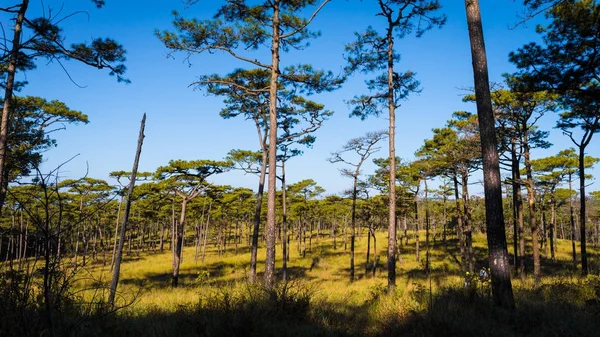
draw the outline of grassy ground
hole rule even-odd
[[[432,268],[429,276],[424,271],[425,251],[424,232],[420,238],[421,246],[420,261],[416,261],[414,236],[401,246],[402,258],[399,264],[396,296],[385,295],[387,276],[385,269],[387,242],[384,233],[377,236],[378,257],[379,261],[375,274],[365,272],[366,236],[359,239],[356,246],[356,281],[349,281],[349,255],[338,238],[337,249],[333,249],[332,241],[322,237],[318,242],[313,238],[312,247],[303,258],[292,242],[289,268],[291,283],[277,286],[272,292],[246,283],[250,256],[248,247],[239,248],[237,256],[231,248],[220,257],[214,247],[208,247],[205,261],[194,262],[194,248],[185,248],[179,288],[170,287],[171,255],[169,248],[161,253],[149,252],[127,257],[122,267],[120,290],[122,304],[135,298],[134,303],[109,320],[86,330],[90,334],[137,335],[160,336],[165,334],[186,336],[209,335],[358,335],[507,335],[592,335],[598,332],[593,328],[600,315],[600,278],[594,275],[581,280],[573,270],[570,242],[559,240],[556,260],[552,261],[542,253],[542,284],[536,287],[529,278],[524,282],[513,280],[517,305],[516,313],[506,312],[492,306],[487,287],[478,285],[473,289],[464,289],[464,276],[461,271],[457,239],[451,236],[445,245],[439,239],[431,243],[430,256]],[[93,277],[78,282],[81,289],[89,286],[90,279],[106,283],[110,277],[107,268],[98,263],[85,269]],[[480,235],[473,238],[477,269],[487,265],[485,236]],[[598,275],[598,249],[590,247],[591,272]],[[259,251],[259,276],[264,263],[265,250]],[[281,277],[281,251],[278,245],[279,257],[276,266]]]

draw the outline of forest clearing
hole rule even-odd
[[[12,0],[0,6],[0,84],[2,111],[0,122],[0,336],[596,336],[600,312],[600,192],[598,183],[600,115],[600,0],[498,0],[480,5],[480,0],[225,0],[215,1]]]

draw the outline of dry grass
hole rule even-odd
[[[171,251],[147,252],[127,257],[122,265],[120,289],[122,303],[135,298],[135,303],[108,319],[97,320],[85,327],[86,335],[134,335],[154,336],[171,335],[186,336],[237,335],[278,336],[283,335],[318,336],[449,335],[473,336],[486,335],[544,335],[558,332],[562,335],[589,335],[600,312],[600,277],[581,278],[572,270],[570,241],[559,240],[555,261],[551,261],[542,250],[543,277],[541,285],[536,286],[531,279],[513,281],[517,310],[516,314],[493,307],[486,289],[465,290],[456,238],[451,236],[445,245],[439,240],[430,242],[431,275],[424,273],[425,249],[425,234],[420,235],[421,252],[419,262],[415,257],[415,238],[411,236],[408,244],[401,245],[402,259],[398,266],[397,291],[392,297],[386,293],[387,277],[385,266],[387,247],[386,234],[380,233],[377,237],[379,262],[374,277],[371,271],[365,275],[366,236],[359,239],[356,245],[356,278],[354,282],[349,281],[349,255],[340,239],[335,250],[329,237],[321,237],[317,245],[315,237],[305,256],[299,253],[295,241],[291,245],[289,269],[291,283],[277,286],[272,292],[247,283],[250,255],[247,247],[239,247],[239,255],[230,250],[218,257],[216,247],[208,246],[205,262],[194,260],[194,247],[185,248],[178,289],[170,287]],[[92,277],[80,279],[76,287],[83,289],[107,283],[110,278],[108,267],[98,262],[84,269]],[[486,237],[478,234],[473,240],[477,267],[486,266]],[[598,272],[598,249],[590,247],[590,262],[592,271]],[[259,249],[259,277],[264,266],[265,250]],[[280,276],[282,260],[280,255],[276,264]],[[545,326],[536,330],[528,322]],[[83,291],[89,297],[93,291]]]

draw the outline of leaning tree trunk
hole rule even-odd
[[[120,274],[120,267],[122,259],[122,254],[125,238],[126,229],[130,211],[132,194],[133,194],[138,167],[139,160],[141,153],[144,136],[144,130],[145,126],[146,114],[144,113],[141,124],[138,140],[137,148],[129,185],[127,200],[125,208],[123,222],[121,228],[119,241],[111,283],[108,301],[109,306],[113,306]]]
[[[487,236],[493,298],[497,305],[510,309],[514,309],[514,300],[510,275],[503,211],[500,172],[495,127],[495,121],[492,108],[486,55],[481,18],[478,0],[465,0],[474,76],[475,88],[483,162],[484,186],[486,213]]]

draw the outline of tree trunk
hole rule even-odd
[[[425,271],[429,276],[430,272],[430,248],[429,244],[430,228],[430,213],[428,195],[428,191],[427,178],[426,176],[424,180],[425,194],[425,211],[426,233],[426,239],[425,243],[426,247],[426,258]]]
[[[331,231],[331,235],[333,239],[333,249],[335,250],[337,249],[336,234],[336,226],[335,219],[332,223]]]
[[[121,209],[123,201],[123,196],[121,196],[120,199],[118,207],[117,217],[115,223],[114,239],[112,256],[111,258],[111,262],[110,271],[114,270],[113,269],[115,260],[118,241],[118,232],[119,224]]]
[[[185,225],[186,211],[187,204],[189,200],[184,197],[182,201],[181,209],[181,213],[176,234],[175,249],[173,259],[172,287],[177,287],[178,285],[179,273],[181,262],[183,255],[183,241],[185,233],[184,226]]]
[[[587,250],[586,245],[586,221],[587,217],[586,210],[585,179],[585,151],[586,145],[583,141],[579,147],[579,166],[580,200],[580,240],[581,260],[582,276],[586,276],[588,273]]]
[[[347,252],[347,245],[348,227],[348,223],[346,215],[344,218],[344,252]]]
[[[313,227],[313,223],[312,219],[309,223],[309,250],[311,253],[312,255],[312,245]]]
[[[6,73],[5,91],[2,115],[0,123],[0,210],[0,214],[5,201],[6,193],[6,187],[8,184],[8,173],[5,169],[6,163],[6,157],[8,145],[8,131],[11,108],[12,100],[13,96],[16,71],[21,47],[22,26],[25,19],[25,14],[28,8],[29,0],[22,0],[15,19],[14,32],[12,43],[12,47]]]
[[[556,233],[556,201],[554,196],[552,196],[551,203],[551,215],[550,236],[549,234],[550,240],[550,245],[551,257],[552,261],[555,261],[555,255]]]
[[[371,225],[369,224],[368,228],[367,237],[367,250],[366,254],[365,273],[365,279],[368,277],[369,273],[370,252],[371,233],[372,233],[371,229]]]
[[[461,259],[461,269],[464,274],[468,270],[468,266],[465,247],[465,240],[463,222],[463,216],[461,211],[459,194],[458,187],[458,182],[457,175],[455,172],[453,175],[454,188],[455,200],[456,213],[457,229],[457,234],[459,241],[459,248]]]
[[[101,226],[98,226],[98,233],[100,240],[100,248],[102,253],[103,265],[104,267],[106,263],[106,251],[104,245],[104,236],[102,232]]]
[[[489,80],[487,68],[487,62],[479,4],[479,0],[465,0],[467,19],[471,48],[478,116],[480,129],[483,164],[484,186],[486,213],[487,236],[493,298],[496,304],[508,309],[514,310],[514,300],[511,281],[504,224],[501,183],[496,140],[495,123],[491,102],[491,96],[489,88]]]
[[[570,223],[571,234],[572,256],[572,260],[574,268],[577,269],[577,260],[576,245],[575,243],[576,239],[576,235],[574,215],[573,197],[572,196],[573,192],[572,187],[572,175],[573,174],[569,173],[569,205],[570,219],[569,217]]]
[[[350,282],[354,282],[355,268],[355,238],[356,216],[356,211],[357,189],[358,177],[354,175],[353,187],[351,216],[350,251]]]
[[[443,198],[443,226],[442,241],[444,245],[445,246],[446,246],[447,228],[447,199],[446,190],[444,190],[443,193],[444,193]]]
[[[512,186],[513,220],[513,229],[514,267],[515,276],[519,271],[519,257],[524,258],[523,253],[519,254],[519,240],[522,231],[521,229],[522,223],[518,220],[522,218],[522,212],[520,212],[521,208],[519,207],[520,197],[520,192],[519,161],[517,157],[516,140],[513,136],[511,139],[511,160]]]
[[[262,206],[262,201],[266,176],[267,164],[267,155],[263,149],[261,165],[261,171],[259,180],[259,184],[257,194],[257,200],[255,208],[254,217],[254,223],[252,235],[251,256],[250,267],[249,282],[253,284],[256,280],[257,266],[257,256],[259,235],[260,225]]]
[[[524,221],[523,200],[520,181],[521,179],[520,173],[518,170],[516,173],[517,181],[520,182],[516,185],[517,201],[517,215],[518,227],[519,249],[519,257],[520,255],[519,264],[520,277],[523,282],[526,276],[526,261],[525,257],[526,253],[526,245],[525,234]]]
[[[275,250],[276,212],[276,186],[277,180],[276,176],[277,152],[277,98],[279,67],[280,31],[280,0],[274,0],[273,5],[272,28],[273,28],[272,39],[272,50],[271,79],[269,97],[269,165],[267,213],[266,244],[266,254],[264,280],[265,287],[269,289],[272,288],[274,282]]]
[[[523,144],[525,163],[525,167],[527,178],[528,205],[529,207],[529,216],[532,234],[532,248],[533,254],[534,276],[534,281],[536,285],[539,284],[541,275],[539,238],[539,228],[536,216],[536,195],[535,195],[533,178],[531,166],[528,132],[524,127],[523,130]]]
[[[123,221],[121,228],[120,236],[112,279],[110,289],[108,301],[109,306],[114,306],[114,300],[116,293],[120,272],[120,267],[122,259],[122,252],[124,244],[126,230],[131,204],[131,199],[135,184],[139,160],[141,153],[144,136],[144,131],[146,118],[146,114],[144,113],[141,123],[138,140],[137,148],[132,171],[130,181]]]
[[[473,273],[475,268],[474,267],[474,257],[472,243],[472,236],[473,226],[471,222],[471,209],[469,204],[468,181],[468,173],[464,171],[461,175],[462,185],[463,213],[463,230],[465,237],[465,252],[467,271]]]
[[[415,258],[418,263],[420,260],[420,243],[419,239],[420,221],[419,214],[418,201],[416,197],[417,193],[415,193],[414,205],[415,219]]]
[[[164,247],[165,227],[164,225],[161,221],[160,226],[161,230],[159,242],[159,249],[162,254]]]
[[[204,263],[205,257],[206,247],[209,234],[209,229],[210,213],[212,205],[212,200],[209,204],[206,223],[204,229],[204,234],[202,250],[201,262]]]
[[[387,52],[387,76],[388,92],[389,128],[388,134],[389,140],[389,157],[390,163],[389,178],[389,207],[388,230],[388,246],[387,259],[388,281],[388,293],[394,293],[396,286],[396,260],[395,255],[396,233],[396,166],[395,143],[395,116],[394,83],[394,35],[393,37],[394,30],[388,27],[387,34],[388,49]]]
[[[281,169],[282,203],[282,216],[283,238],[282,257],[283,264],[282,266],[283,274],[282,278],[284,283],[286,283],[288,279],[287,270],[288,244],[288,239],[287,208],[286,192],[285,169],[285,158],[282,162]]]
[[[373,258],[372,275],[373,279],[376,275],[376,271],[378,264],[378,259],[376,245],[376,233],[374,227],[372,232],[373,244]]]

